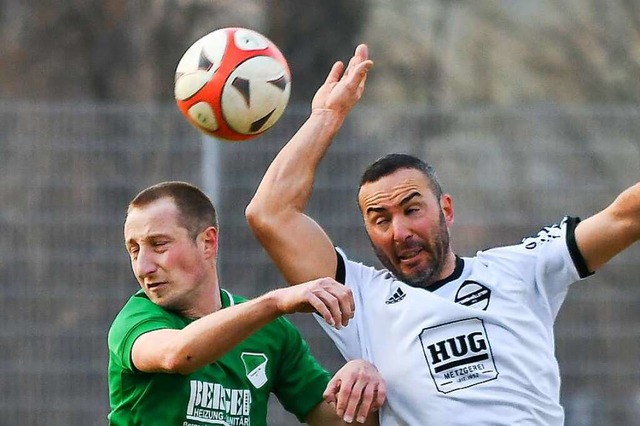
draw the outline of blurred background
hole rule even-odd
[[[640,0],[487,0],[482,2],[461,0],[235,0],[69,0],[52,3],[29,0],[0,0],[0,347],[0,425],[105,425],[108,411],[106,334],[112,319],[137,286],[121,239],[126,203],[142,188],[162,180],[188,180],[203,187],[216,203],[221,218],[221,281],[232,292],[253,297],[284,283],[247,228],[243,212],[270,160],[307,117],[311,97],[336,59],[348,60],[356,44],[366,41],[375,62],[365,96],[346,123],[320,169],[309,211],[353,257],[375,263],[355,203],[358,177],[366,164],[391,151],[412,152],[435,165],[446,191],[453,195],[457,212],[452,243],[461,256],[490,246],[513,243],[568,214],[586,217],[606,206],[620,191],[638,181],[640,168]],[[563,378],[562,398],[568,425],[640,425],[640,287],[640,247],[636,244],[586,281],[574,285],[556,323],[556,349]],[[291,102],[282,119],[261,138],[241,143],[226,143],[203,136],[182,118],[172,98],[176,62],[191,43],[211,30],[228,26],[244,26],[264,33],[278,45],[289,61],[293,77]],[[312,319],[303,315],[292,315],[316,356],[332,372],[342,364],[340,356]],[[270,425],[292,425],[298,422],[273,400]]]

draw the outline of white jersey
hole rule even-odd
[[[376,366],[387,383],[387,402],[379,413],[382,426],[465,425],[562,425],[564,421],[563,409],[559,403],[560,377],[554,350],[553,324],[570,284],[589,275],[574,239],[575,218],[565,218],[560,224],[544,228],[536,236],[525,238],[521,244],[482,251],[472,258],[457,258],[456,270],[450,277],[431,286],[428,290],[410,286],[396,279],[389,271],[376,269],[351,261],[340,250],[339,265],[344,261],[344,283],[352,289],[356,307],[354,320],[341,330],[334,329],[316,315],[317,319],[347,360],[363,358]]]

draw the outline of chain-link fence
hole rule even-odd
[[[0,320],[0,425],[105,425],[108,408],[106,334],[112,318],[136,287],[122,240],[122,226],[127,203],[140,189],[162,180],[187,180],[204,187],[217,204],[221,221],[221,285],[236,293],[252,297],[284,283],[246,226],[243,212],[270,160],[303,121],[308,109],[291,106],[276,127],[256,140],[240,143],[224,143],[202,137],[182,119],[174,106],[0,103]],[[640,179],[640,109],[620,107],[565,109],[550,106],[515,109],[482,108],[445,111],[416,106],[360,106],[353,112],[320,168],[309,212],[333,235],[335,242],[363,260],[375,262],[356,207],[356,184],[365,165],[391,150],[419,155],[436,166],[445,190],[453,195],[457,213],[451,242],[458,253],[466,256],[492,245],[513,243],[568,214],[587,217],[611,202],[617,193]],[[640,345],[640,292],[638,280],[640,247],[634,246],[588,280],[573,287],[556,324],[557,351],[563,376],[562,399],[567,411],[567,425],[640,424],[640,369],[636,366]],[[293,315],[315,354],[330,371],[343,363],[334,347],[309,316]],[[298,423],[273,402],[269,424],[282,425]]]

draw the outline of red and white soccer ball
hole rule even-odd
[[[288,103],[291,89],[291,77],[287,61],[275,44],[258,32],[243,28],[222,28],[205,35],[188,48],[177,65],[174,92],[178,107],[191,124],[206,134],[229,141],[244,141],[258,136],[273,126],[283,114]]]

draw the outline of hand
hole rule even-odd
[[[364,423],[369,415],[377,411],[384,403],[386,396],[386,386],[384,380],[375,367],[367,361],[361,360],[354,360],[347,363],[333,376],[324,393],[324,400],[336,409],[336,414],[346,422],[351,423],[355,417],[357,423]]]
[[[364,88],[368,72],[373,65],[373,61],[368,59],[368,49],[366,45],[362,44],[356,47],[356,50],[345,71],[344,64],[340,61],[335,63],[323,85],[319,88],[314,97],[312,103],[312,111],[325,110],[329,110],[346,115],[349,111],[359,100],[364,92]]]
[[[343,326],[348,325],[349,320],[353,318],[355,306],[351,289],[331,278],[326,277],[280,289],[273,291],[273,295],[276,297],[278,308],[282,313],[309,312],[316,312],[323,317],[328,324],[339,329]]]

